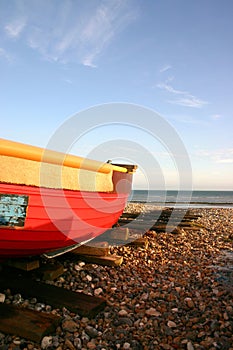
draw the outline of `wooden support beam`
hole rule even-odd
[[[118,227],[114,227],[116,228],[107,231],[106,234],[110,239],[123,241],[127,241],[129,237],[129,230],[128,228]]]
[[[201,228],[203,227],[193,226],[182,226],[182,229],[185,231],[199,231],[205,227]]]
[[[5,304],[0,304],[0,331],[6,334],[14,334],[19,336],[33,341],[39,343],[44,336],[51,333],[55,332],[56,328],[60,322],[61,318],[52,314],[43,313],[36,311]]]
[[[139,231],[143,234],[144,233],[153,227],[155,223],[155,221],[146,221],[146,222],[134,220],[134,221],[130,223],[130,229],[134,230],[138,230]],[[125,221],[123,225],[128,223],[126,222]],[[122,228],[125,226],[121,226]]]
[[[154,210],[156,211],[152,211],[149,213],[123,213],[119,220],[123,220],[130,219],[132,220],[135,219],[140,216],[140,219],[142,219],[142,221],[145,216],[147,220],[168,220],[170,217],[172,213],[173,212],[166,212],[158,210],[159,211]],[[200,215],[193,214],[189,214],[184,212],[185,213],[179,213],[184,215],[183,218],[186,219],[190,220],[194,220],[200,217]],[[174,212],[173,215],[174,217],[178,217],[178,213]]]
[[[28,277],[20,276],[3,272],[0,276],[0,289],[5,289],[9,288],[12,292],[21,294],[25,297],[36,297],[40,301],[50,305],[56,308],[60,308],[65,307],[71,311],[87,317],[93,317],[105,307],[106,303],[104,299],[84,294],[85,293],[79,293],[40,282],[34,281]]]
[[[121,226],[122,227],[115,227],[106,231],[99,237],[95,238],[95,241],[98,242],[100,238],[106,240],[107,242],[111,242],[113,240],[125,241],[128,239],[129,235],[129,229]]]
[[[28,271],[34,270],[38,268],[39,268],[40,264],[39,260],[34,258],[21,258],[17,259],[9,259],[4,263],[7,265],[21,270]]]
[[[41,276],[39,277],[43,280],[47,280],[51,281],[54,280],[60,276],[64,273],[64,269],[63,265],[57,262],[53,264],[48,262],[42,266],[37,270],[36,271],[36,275]]]
[[[84,255],[79,258],[86,262],[94,264],[102,265],[107,266],[118,266],[122,264],[123,260],[123,256],[114,255],[102,256],[94,256]]]
[[[195,225],[195,222],[178,222],[176,226],[176,224],[169,223],[169,224],[162,222],[156,222],[156,223],[152,221],[151,222],[147,221],[145,224],[143,221],[136,221],[136,220],[130,224],[130,228],[134,230],[138,230],[144,233],[147,231],[152,230],[154,230],[158,232],[171,232],[178,227],[183,228],[188,228],[196,230],[198,226],[198,228],[205,228],[205,227],[197,225]],[[142,231],[144,230],[145,232]]]
[[[108,255],[110,251],[109,247],[108,242],[91,242],[90,245],[83,245],[79,247],[71,252],[72,254],[81,255],[100,256],[106,256]]]
[[[148,247],[149,242],[147,238],[143,237],[136,239],[126,245],[134,246],[135,247],[147,249]]]

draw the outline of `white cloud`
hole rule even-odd
[[[216,120],[223,118],[222,117],[222,115],[218,114],[213,114],[212,116],[211,114],[211,119]]]
[[[66,79],[65,77],[64,82],[68,84],[73,84],[73,81],[71,79],[67,78]]]
[[[10,37],[15,38],[19,37],[23,30],[26,24],[26,20],[23,18],[19,19],[17,19],[7,24],[4,29],[5,29],[6,34]]]
[[[195,96],[191,95],[188,94],[187,96],[182,98],[170,101],[168,102],[175,104],[188,107],[200,108],[207,104],[207,102],[197,98]]]
[[[11,56],[5,49],[1,48],[0,48],[0,58],[2,57],[4,59],[9,62],[13,59],[12,58]]]
[[[211,152],[208,150],[202,149],[198,149],[200,150],[195,151],[194,155],[201,158],[204,157],[211,157],[213,154],[213,152]]]
[[[89,54],[91,55],[88,55],[82,59],[82,63],[84,66],[93,67],[91,68],[96,68],[97,66],[93,63],[95,56],[94,54]]]
[[[137,18],[137,8],[132,0],[113,0],[109,1],[105,0],[100,0],[97,2],[84,2],[80,1],[72,2],[68,0],[61,2],[36,2],[22,3],[21,13],[25,13],[25,17],[15,18],[8,18],[5,28],[5,32],[9,37],[21,40],[31,48],[39,52],[44,59],[52,61],[57,61],[62,63],[77,62],[90,67],[96,67],[96,60],[107,48],[119,33]],[[23,18],[27,18],[27,24],[25,19]]]
[[[188,94],[188,92],[175,89],[170,85],[169,85],[165,83],[159,83],[161,84],[157,84],[157,87],[161,89],[163,89],[169,92],[177,95],[182,94],[180,95],[187,94]]]
[[[227,149],[210,150],[200,149],[195,152],[194,155],[199,158],[209,159],[211,161],[215,163],[222,164],[229,164],[233,163],[233,148],[225,148]]]
[[[176,89],[166,83],[159,83],[161,84],[157,84],[157,87],[168,92],[169,93],[176,96],[182,96],[180,97],[176,97],[175,99],[167,101],[170,103],[188,107],[199,108],[203,107],[205,105],[209,103],[205,101],[198,98],[186,91]]]
[[[228,164],[233,163],[233,157],[231,158],[220,159],[215,162],[219,163]]]
[[[163,73],[172,68],[172,66],[168,64],[166,65],[165,65],[158,71],[161,73]]]

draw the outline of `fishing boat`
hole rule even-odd
[[[80,245],[85,244],[109,229],[117,222],[125,207],[131,190],[133,174],[137,167],[133,165],[119,165],[108,163],[104,163],[76,156],[4,139],[0,139],[0,159],[1,163],[0,172],[0,259],[19,257],[26,257],[45,254],[52,257],[73,249]]]

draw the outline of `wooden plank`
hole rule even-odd
[[[104,232],[100,237],[96,237],[95,240],[97,243],[101,237],[101,239],[105,239],[108,243],[112,241],[112,240],[116,240],[123,241],[127,240],[129,235],[129,229],[122,226],[121,227],[119,226],[120,227],[115,227]],[[126,223],[127,225],[127,222],[123,222]]]
[[[110,250],[108,243],[109,242],[91,242],[91,245],[83,245],[79,247],[71,252],[73,254],[82,255],[101,256],[106,256],[109,254]]]
[[[40,264],[39,260],[34,258],[22,258],[18,259],[10,259],[5,262],[8,266],[14,267],[20,269],[20,270],[29,271],[39,268]]]
[[[159,211],[152,211],[149,213],[123,213],[120,218],[119,220],[131,219],[135,219],[138,217],[140,217],[140,219],[146,218],[148,220],[169,220],[170,217],[172,213],[170,212],[164,212],[166,213]],[[183,218],[186,219],[194,220],[200,217],[200,216],[201,215],[180,213],[184,215]],[[173,214],[173,218],[178,217],[177,213],[174,213]]]
[[[170,225],[162,224],[158,224],[160,225],[155,225],[151,227],[151,230],[153,230],[157,232],[171,232],[177,228],[177,226],[175,225]]]
[[[107,266],[118,266],[122,264],[123,260],[123,256],[112,255],[104,256],[93,256],[83,255],[85,256],[81,256],[81,259],[86,262],[94,264],[102,265]]]
[[[105,234],[107,237],[114,240],[127,241],[129,237],[129,228],[117,227],[113,228],[115,229],[108,230]]]
[[[130,228],[135,226],[136,225],[145,225],[144,223],[145,221],[147,226],[150,225],[152,226],[161,224],[165,224],[169,221],[170,217],[161,217],[157,218],[153,216],[149,216],[145,218],[142,218],[144,217],[137,218],[129,217],[124,218],[124,217],[119,219],[118,222],[118,223],[121,227],[127,224],[130,224]],[[193,224],[194,222],[194,218],[184,217],[180,220],[180,218],[173,217],[172,219],[173,223],[174,221],[182,224],[188,222]]]
[[[147,249],[149,243],[147,238],[141,237],[139,238],[130,238],[126,241],[114,240],[111,241],[112,246],[118,247],[121,246],[133,246],[135,247]]]
[[[144,237],[140,237],[142,238],[139,238],[135,240],[134,240],[128,244],[127,245],[138,247],[146,249],[148,248],[148,243],[149,245],[148,239]]]
[[[146,221],[146,222],[134,220],[134,221],[130,223],[130,229],[135,230],[141,231],[141,234],[145,233],[147,230],[148,232],[148,230],[153,228],[155,224],[155,221]],[[123,223],[126,224],[128,223]],[[123,225],[122,227],[124,227]]]
[[[134,213],[123,213],[120,218],[136,218],[142,213],[136,212]]]
[[[148,222],[144,223],[142,222],[138,222],[135,220],[134,222],[130,224],[130,227],[133,229],[138,230],[145,231],[144,233],[149,230],[154,230],[158,232],[171,232],[177,228],[178,227],[186,228],[188,227],[195,230],[196,229],[195,225],[196,224],[192,222],[192,224],[183,223],[179,223],[176,225],[168,224],[168,225],[165,223],[158,223]]]
[[[14,275],[12,274],[2,273],[0,276],[0,289],[5,289],[9,288],[12,292],[21,294],[25,297],[36,297],[40,301],[50,305],[56,308],[60,308],[65,307],[71,311],[87,317],[93,317],[104,308],[106,304],[105,300],[99,297],[90,296],[83,293],[79,293],[69,290],[61,288],[48,284],[32,280],[27,277]]]
[[[189,227],[191,229],[201,228],[205,228],[205,226],[203,225],[195,224],[195,222],[182,222],[177,225],[178,226],[170,224],[169,225],[165,224],[157,224],[152,227],[152,229],[161,231],[165,230],[165,231],[169,229],[170,231],[172,227],[187,228]]]
[[[43,313],[33,310],[25,309],[10,305],[4,304],[0,304],[0,331],[6,334],[14,334],[19,336],[39,343],[44,336],[51,333],[55,332],[56,328],[60,322],[61,318],[52,314]]]
[[[204,227],[202,228],[203,227],[191,226],[182,226],[182,229],[185,231],[201,231],[199,230],[204,229]]]
[[[36,275],[40,276],[41,279],[50,281],[54,280],[60,276],[64,273],[64,269],[63,265],[57,262],[53,264],[51,263],[47,263],[42,266],[36,271]]]

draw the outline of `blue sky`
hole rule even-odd
[[[197,189],[233,189],[233,101],[232,97],[233,85],[233,47],[232,43],[233,27],[232,15],[233,11],[233,2],[229,0],[220,1],[214,0],[197,1],[177,0],[159,0],[155,1],[131,0],[45,1],[25,0],[0,0],[0,103],[1,137],[44,147],[57,129],[70,117],[92,106],[115,102],[135,104],[155,111],[171,125],[182,141],[189,155],[193,171],[193,187]],[[132,126],[110,125],[88,131],[77,143],[72,152],[86,157],[103,143],[119,139],[134,141],[150,152],[160,167],[167,188],[176,188],[179,175],[169,153],[154,137]],[[148,165],[147,169],[141,169],[135,179],[135,189],[144,187],[148,171],[154,174],[153,188],[157,189],[156,170]],[[111,147],[99,154],[105,160],[111,157]],[[127,158],[123,148],[119,146],[119,160]]]

